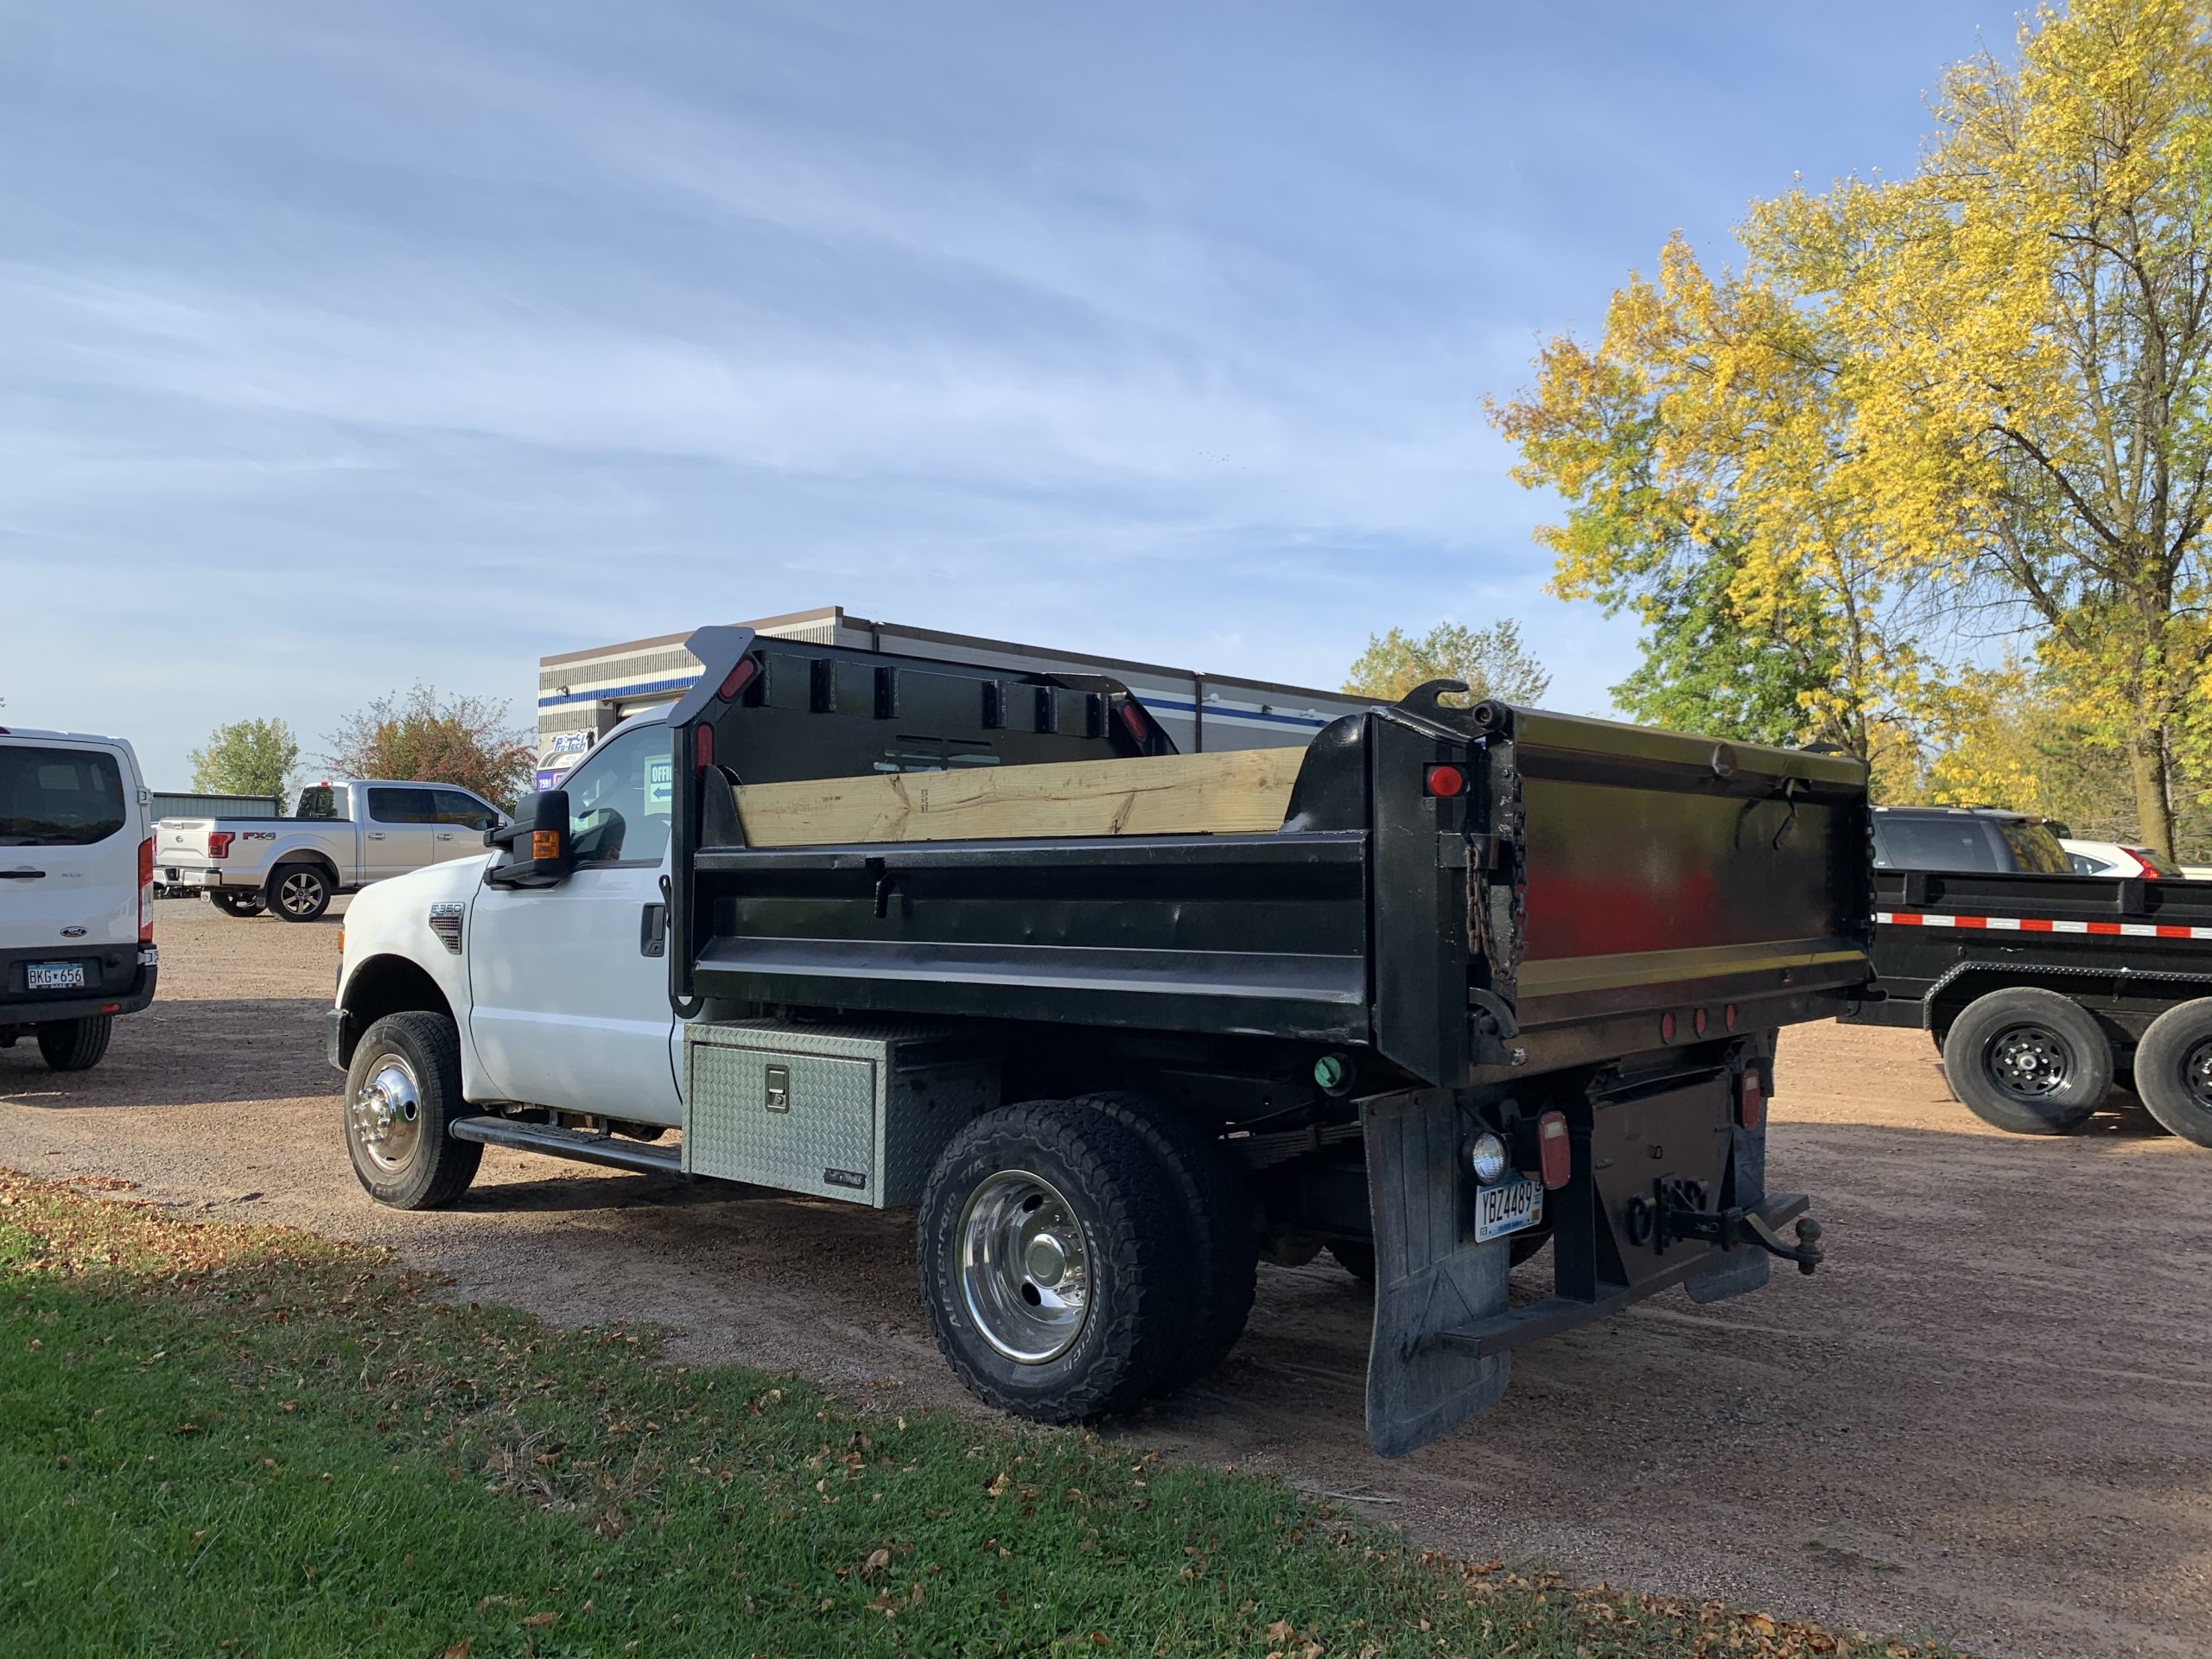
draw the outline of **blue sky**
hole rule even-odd
[[[1941,65],[2012,35],[2012,9],[1944,0],[1826,4],[794,4],[0,2],[0,721],[129,735],[157,787],[184,785],[187,750],[219,720],[282,714],[310,749],[350,710],[417,679],[505,699],[528,721],[539,654],[830,602],[878,618],[1295,682],[1334,685],[1371,630],[1516,616],[1554,676],[1554,704],[1597,713],[1633,661],[1633,629],[1542,595],[1547,562],[1529,538],[1548,503],[1512,486],[1481,402],[1521,385],[1541,335],[1598,321],[1609,291],[1678,226],[1716,256],[1748,198],[1851,171],[1910,167]]]

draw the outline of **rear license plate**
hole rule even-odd
[[[83,988],[86,983],[86,969],[82,962],[63,963],[31,963],[27,965],[27,988],[33,991]]]
[[[1474,1240],[1480,1243],[1510,1235],[1537,1224],[1541,1219],[1544,1187],[1533,1179],[1521,1177],[1478,1190]]]

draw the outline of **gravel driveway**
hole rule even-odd
[[[1521,1354],[1503,1407],[1399,1463],[1372,1458],[1360,1427],[1369,1305],[1359,1286],[1328,1264],[1266,1269],[1249,1333],[1216,1376],[1117,1433],[1194,1459],[1277,1471],[1313,1489],[1368,1499],[1372,1515],[1461,1555],[1539,1559],[1588,1581],[1734,1601],[1847,1628],[1944,1636],[1990,1659],[2212,1654],[2212,1156],[2123,1119],[2070,1140],[2031,1141],[1990,1133],[1949,1101],[1924,1036],[1827,1026],[1784,1038],[1774,1112],[1772,1185],[1814,1192],[1831,1261],[1815,1280],[1782,1272],[1764,1294],[1700,1310],[1676,1293]],[[591,1170],[494,1150],[461,1208],[408,1216],[372,1207],[348,1171],[319,1027],[336,968],[336,925],[231,919],[190,900],[158,906],[165,979],[153,1009],[122,1021],[104,1066],[72,1078],[45,1072],[28,1042],[0,1055],[0,1162],[45,1177],[118,1176],[154,1200],[383,1243],[456,1276],[456,1295],[515,1302],[566,1324],[640,1319],[674,1327],[682,1358],[798,1369],[846,1389],[972,1410],[936,1356],[915,1294],[910,1223],[903,1216]]]

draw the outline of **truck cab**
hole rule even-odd
[[[115,1017],[145,1008],[156,994],[159,963],[153,938],[153,846],[146,791],[131,745],[121,739],[72,733],[0,728],[0,1048],[31,1037],[48,1066],[57,1071],[86,1070],[105,1057]]]

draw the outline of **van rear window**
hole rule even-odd
[[[115,757],[107,752],[12,745],[0,747],[0,846],[87,845],[104,841],[123,830],[126,819],[122,779]]]

